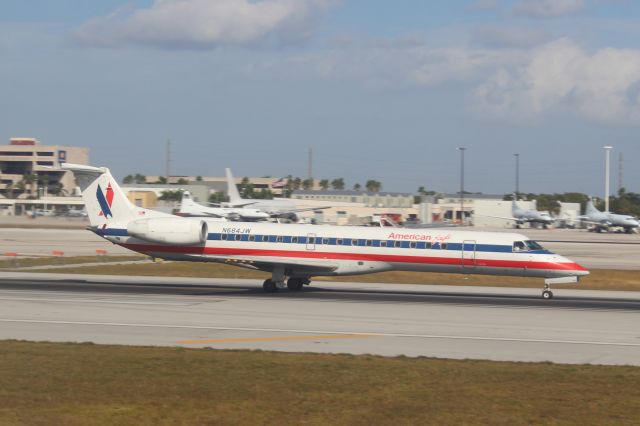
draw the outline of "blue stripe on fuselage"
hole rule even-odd
[[[483,244],[475,244],[475,252],[500,253],[513,253],[512,245]],[[128,236],[127,229],[107,228],[103,230],[99,229],[95,232],[99,235],[107,237],[113,236],[124,237]],[[257,234],[255,241],[249,241],[249,235],[245,234],[241,234],[241,240],[235,240],[235,234],[225,234],[234,236],[226,241],[233,242],[243,242],[262,243],[262,234]],[[331,237],[321,237],[317,236],[315,241],[322,241],[322,239],[329,239],[329,244],[325,244],[315,243],[316,249],[325,246],[333,246],[337,245],[337,238]],[[298,243],[291,243],[291,236],[283,236],[284,242],[277,244],[294,244],[303,245],[307,244],[306,237],[302,236],[298,236]],[[447,242],[447,251],[462,251],[462,243]],[[518,252],[524,254],[555,254],[552,252],[543,248],[543,250],[537,250]],[[208,240],[213,241],[220,241],[222,233],[208,233]],[[410,248],[410,242],[406,241],[402,241],[401,247],[394,247],[394,244],[388,243],[387,248]],[[438,246],[431,249],[426,249],[424,243],[417,242],[416,249],[425,250],[439,250]],[[372,240],[372,247],[380,248],[379,241],[397,241],[395,240]],[[269,243],[275,243],[277,239],[275,235],[269,234]],[[465,243],[465,250],[472,251],[471,244]],[[358,246],[346,245],[338,245],[346,247],[362,247],[359,240]],[[343,239],[351,242],[351,239]]]

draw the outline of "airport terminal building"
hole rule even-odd
[[[87,165],[89,161],[89,149],[85,147],[79,147],[63,145],[43,145],[36,138],[18,137],[10,138],[9,144],[0,146],[0,206],[6,214],[21,214],[36,207],[51,206],[58,205],[68,207],[80,207],[84,204],[75,192],[76,185],[73,174],[59,167],[66,162]]]

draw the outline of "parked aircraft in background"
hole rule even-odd
[[[319,207],[298,209],[293,201],[286,199],[245,199],[240,196],[231,171],[228,167],[225,170],[227,181],[227,194],[230,200],[226,203],[220,203],[224,207],[242,207],[250,205],[253,208],[269,214],[272,218],[289,220],[297,223],[299,219],[297,213],[327,209],[331,207]]]
[[[270,292],[287,287],[294,292],[309,284],[313,276],[353,275],[393,270],[540,277],[545,279],[543,298],[551,298],[550,284],[577,283],[579,278],[589,273],[585,268],[568,259],[544,249],[537,243],[520,234],[466,231],[447,229],[413,229],[337,226],[288,225],[263,222],[242,222],[228,223],[199,218],[183,218],[135,206],[128,200],[107,168],[102,168],[65,163],[62,167],[74,173],[88,212],[92,231],[111,242],[149,256],[172,260],[222,262],[242,267],[269,272],[272,276],[263,283],[264,290]]]
[[[535,200],[534,203],[534,209],[524,209],[518,206],[516,193],[514,196],[511,210],[512,214],[512,217],[492,216],[488,216],[491,217],[509,220],[513,220],[515,223],[515,228],[520,228],[523,224],[528,223],[532,226],[537,225],[541,225],[546,229],[554,223],[554,220],[548,212],[535,210]]]
[[[270,218],[270,215],[260,210],[247,207],[208,207],[195,202],[189,191],[183,191],[178,215],[182,216],[199,217],[206,217],[221,218],[233,221],[243,221],[248,222],[266,220]]]
[[[629,215],[616,214],[608,212],[601,212],[595,207],[592,199],[589,199],[586,206],[585,215],[579,216],[579,219],[581,219],[585,222],[593,225],[596,232],[608,231],[612,227],[620,227],[624,229],[626,233],[631,233],[640,226],[640,223],[637,218]]]

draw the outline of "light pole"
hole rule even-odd
[[[611,146],[604,146],[605,154],[605,212],[609,213],[609,202],[610,170],[610,152],[613,147]]]
[[[460,161],[460,210],[461,224],[465,224],[464,209],[464,155],[466,148],[464,147],[457,147],[461,154]]]
[[[515,191],[515,201],[517,201],[519,192],[519,153],[515,153],[517,154],[514,154],[516,162],[516,179],[515,184],[516,182]]]

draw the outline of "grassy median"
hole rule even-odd
[[[5,256],[0,262],[0,269],[15,269],[33,267],[47,266],[74,265],[88,263],[108,263],[119,262],[140,261],[149,259],[148,257],[139,255],[119,255],[121,256],[109,255],[77,256],[52,256],[30,257]]]
[[[120,275],[165,276],[211,278],[242,278],[255,279],[259,281],[264,280],[269,275],[258,271],[253,271],[233,266],[215,263],[179,262],[162,262],[154,263],[119,265],[105,265],[81,267],[57,268],[51,272],[65,273]],[[395,271],[357,276],[333,277],[318,277],[313,280],[320,281],[325,280],[347,282],[403,283],[418,284],[487,286],[520,287],[541,288],[543,279],[537,278],[503,277],[493,276],[432,273],[404,272]],[[640,270],[597,270],[591,270],[591,275],[582,279],[578,285],[554,286],[556,288],[569,288],[611,290],[640,290]],[[42,269],[38,272],[47,272]]]
[[[263,424],[349,425],[454,424],[518,425],[523,424],[588,424],[635,425],[640,417],[640,367],[575,366],[544,363],[522,363],[374,357],[368,356],[305,354],[197,349],[109,346],[2,341],[0,345],[0,424],[64,425]]]

